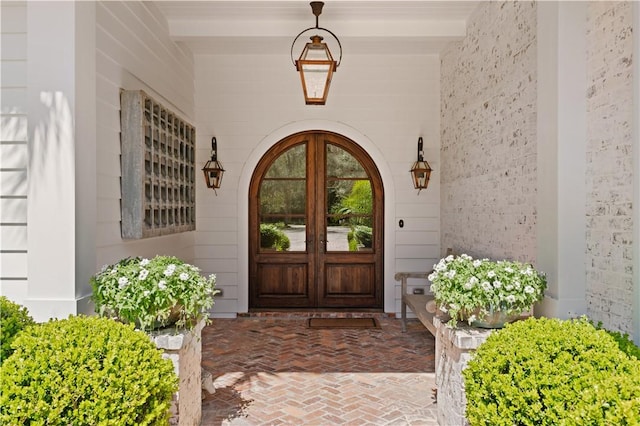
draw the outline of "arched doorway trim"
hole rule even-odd
[[[239,194],[238,203],[238,312],[248,312],[249,299],[248,242],[248,227],[249,215],[248,196],[251,177],[256,166],[268,149],[281,140],[292,134],[312,130],[328,131],[340,134],[354,141],[366,150],[378,168],[385,189],[384,224],[385,243],[384,254],[384,312],[395,312],[395,282],[394,278],[395,268],[395,198],[393,176],[386,160],[376,145],[366,136],[357,130],[343,123],[324,120],[306,120],[289,123],[275,130],[264,138],[249,155],[241,172],[238,187]]]

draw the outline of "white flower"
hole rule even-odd
[[[501,281],[497,280],[496,279],[493,283],[493,286],[498,289],[501,288],[502,284]]]
[[[468,319],[469,324],[470,324],[474,321],[475,321],[477,317],[475,316],[477,315],[471,315]]]
[[[446,264],[442,259],[438,264],[434,265],[434,270],[437,272],[447,271],[447,266]]]
[[[150,272],[146,269],[142,269],[139,274],[138,279],[142,281],[146,279],[149,273]]]
[[[162,290],[166,289],[166,281],[164,280],[160,280],[158,283],[158,288]]]
[[[516,289],[520,289],[521,285],[522,284],[518,281],[516,281],[514,282],[514,286]]]
[[[150,262],[150,260],[146,258],[145,258],[141,260],[140,263],[141,266],[145,266],[149,264]]]
[[[126,286],[129,282],[129,281],[127,277],[120,277],[118,280],[119,287],[122,288]]]
[[[455,270],[451,270],[446,273],[445,274],[446,277],[450,279],[453,279],[455,277],[456,273],[456,271]]]
[[[452,255],[448,255],[445,259],[446,262],[450,262],[454,260],[454,256]]]
[[[514,288],[513,285],[509,284],[505,286],[505,288],[507,291],[511,291]]]
[[[108,269],[109,265],[108,264],[104,264],[106,265],[103,265],[100,271],[102,273],[103,273]]]
[[[189,274],[185,272],[182,272],[179,276],[180,280],[185,281],[189,279]]]
[[[176,268],[176,266],[175,264],[171,264],[169,265],[168,265],[164,272],[164,275],[168,277],[172,275],[173,275],[174,272]]]
[[[429,281],[433,281],[437,276],[436,272],[432,273],[427,277]]]
[[[483,281],[481,285],[484,290],[487,291],[492,291],[493,289],[492,285],[487,281]]]
[[[143,296],[147,297],[148,295],[149,297],[150,292],[149,290],[145,290],[143,293]]]
[[[533,275],[533,271],[531,267],[528,267],[524,270],[519,271],[525,275],[529,276]]]
[[[525,293],[531,294],[535,293],[535,289],[534,288],[530,286],[526,286],[524,289]]]
[[[464,288],[468,290],[471,290],[479,281],[476,276],[472,276],[464,285]]]
[[[482,261],[478,259],[477,259],[472,262],[474,263],[472,263],[475,268],[477,268],[482,265]]]
[[[461,254],[460,257],[461,258],[465,260],[472,260],[472,257],[466,254]]]
[[[505,267],[505,271],[509,273],[510,273],[514,272],[512,268],[510,267]]]
[[[516,301],[516,297],[513,295],[509,295],[506,297],[506,301],[510,303],[514,303]]]
[[[490,278],[494,278],[496,275],[496,273],[492,270],[488,272],[487,275]]]

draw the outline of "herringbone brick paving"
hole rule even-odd
[[[409,321],[407,333],[401,333],[399,319],[380,317],[381,329],[308,329],[304,318],[260,318],[246,317],[234,319],[216,319],[203,330],[203,367],[213,374],[216,392],[203,400],[203,425],[437,425],[434,393],[434,338],[418,321]]]

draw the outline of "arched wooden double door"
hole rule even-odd
[[[368,154],[358,145],[346,137],[326,132],[304,132],[289,136],[272,147],[263,157],[255,169],[249,193],[250,307],[254,309],[275,308],[383,308],[383,186],[378,170]]]

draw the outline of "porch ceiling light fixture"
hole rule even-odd
[[[204,174],[207,187],[213,189],[217,196],[216,189],[220,188],[222,177],[225,170],[223,168],[221,163],[217,159],[217,142],[216,137],[212,137],[211,143],[212,147],[211,154],[211,160],[207,161],[205,165],[202,170]]]
[[[319,27],[319,16],[322,12],[324,2],[314,1],[310,3],[312,11],[316,18],[316,25],[300,32],[295,38],[291,47],[291,59],[300,74],[306,105],[325,105],[333,73],[337,70],[342,58],[342,49],[340,41],[334,33],[325,28]],[[323,37],[317,34],[310,37],[311,42],[306,44],[298,60],[294,60],[293,52],[295,44],[302,34],[314,29],[328,33],[336,40],[340,50],[338,62],[334,60],[327,44],[323,42]]]
[[[420,136],[418,140],[417,161],[413,165],[410,171],[412,175],[415,190],[418,189],[418,195],[422,189],[427,189],[430,178],[430,175],[433,169],[430,166],[427,161],[425,161],[423,157],[424,153],[423,148],[423,140]]]

